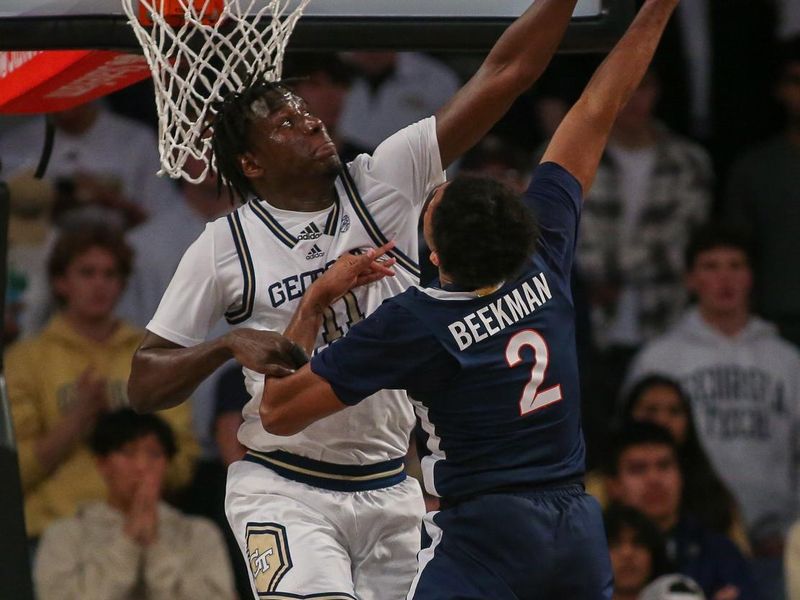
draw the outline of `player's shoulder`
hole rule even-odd
[[[226,257],[230,258],[239,253],[237,249],[248,246],[242,219],[234,217],[240,209],[217,218],[205,224],[200,232],[186,251],[197,257],[206,256],[212,257],[217,263]]]
[[[244,224],[256,218],[249,202],[247,202],[237,207],[233,210],[208,222],[205,227],[201,235],[216,238],[224,237],[228,238],[237,227],[243,227]]]
[[[371,154],[367,153],[359,154],[346,165],[351,176],[355,177],[359,174],[370,170],[377,160],[391,159],[391,155],[403,149],[419,147],[416,141],[421,139],[430,141],[436,139],[436,121],[435,116],[431,115],[404,127],[395,132],[382,141]]]
[[[466,308],[473,307],[482,300],[475,291],[453,291],[432,287],[413,286],[397,296],[387,301],[393,303],[406,311],[398,314],[407,314],[409,319],[429,324],[438,324],[444,321],[449,321],[456,315],[461,315]]]
[[[579,198],[583,195],[582,186],[576,177],[566,168],[557,162],[547,161],[539,164],[534,168],[528,189],[528,193],[545,193],[550,192],[553,186],[567,192],[571,196]]]
[[[374,315],[383,322],[384,326],[388,326],[402,328],[421,320],[420,314],[430,310],[430,300],[418,286],[413,286],[396,295],[385,299],[371,317]]]
[[[425,296],[418,286],[412,286],[396,295],[385,299],[379,308],[386,313],[390,313],[401,317],[413,314],[412,308],[416,305],[423,304]]]

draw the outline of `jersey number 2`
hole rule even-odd
[[[515,367],[523,361],[521,354],[523,348],[530,347],[534,353],[534,357],[530,380],[525,386],[519,404],[521,417],[561,400],[562,393],[560,384],[541,390],[539,389],[544,380],[549,360],[549,349],[543,337],[536,330],[525,330],[517,333],[510,339],[506,349],[505,356],[509,367]]]

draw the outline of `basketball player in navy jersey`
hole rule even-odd
[[[439,286],[426,289],[415,287],[387,301],[334,345],[312,357],[311,363],[287,378],[266,380],[260,417],[267,432],[292,436],[314,421],[353,405],[380,389],[405,389],[413,399],[431,452],[422,462],[427,491],[442,498],[442,510],[427,514],[423,524],[431,542],[419,555],[419,570],[407,597],[418,599],[455,599],[612,598],[611,572],[599,505],[583,491],[584,445],[581,429],[573,307],[569,283],[583,192],[590,187],[613,121],[644,75],[677,0],[646,0],[634,22],[602,65],[554,135],[522,201],[498,183],[483,179],[460,179],[437,188],[424,215],[424,233],[439,271]],[[345,257],[312,284],[294,315],[293,341],[310,351],[326,307],[348,290],[385,247],[363,256]]]

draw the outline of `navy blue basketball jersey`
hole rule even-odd
[[[584,447],[580,416],[579,381],[570,280],[581,201],[581,187],[575,178],[555,163],[540,164],[523,199],[537,215],[541,231],[537,249],[519,276],[486,295],[449,289],[413,288],[387,301],[368,318],[354,327],[346,337],[312,359],[311,370],[328,381],[342,402],[353,405],[380,388],[408,390],[428,438],[427,444],[431,454],[422,460],[425,487],[431,494],[454,499],[495,490],[559,482],[580,476],[584,469]]]

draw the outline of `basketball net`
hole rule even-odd
[[[203,180],[215,166],[207,127],[212,103],[221,99],[230,92],[241,91],[250,77],[255,73],[268,80],[280,79],[284,52],[291,33],[309,0],[122,0],[122,4],[152,72],[159,122],[159,150],[161,165],[159,173],[197,183]],[[184,166],[191,157],[206,164],[201,174],[188,174]]]

